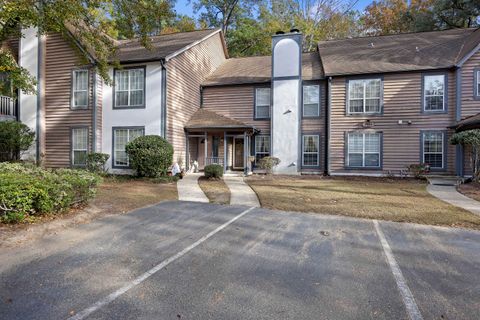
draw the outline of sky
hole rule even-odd
[[[175,7],[175,9],[178,14],[182,14],[190,16],[196,16],[193,12],[193,7],[192,2],[193,4],[194,0],[177,0]],[[372,2],[372,0],[358,0],[354,8],[360,11],[364,11],[363,10],[366,6]],[[350,2],[347,0],[343,0],[341,1]]]

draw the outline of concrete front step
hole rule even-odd
[[[463,183],[464,182],[464,178],[455,176],[447,176],[433,175],[429,175],[426,177],[430,185],[447,186],[457,186]]]

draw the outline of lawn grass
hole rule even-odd
[[[329,214],[403,222],[448,226],[464,227],[480,229],[480,218],[467,211],[448,204],[433,197],[426,190],[426,182],[406,179],[367,178],[361,177],[341,177],[332,178],[320,177],[256,176],[245,179],[258,195],[262,207],[288,211],[296,211]]]
[[[124,213],[142,207],[163,201],[179,199],[175,182],[163,182],[159,183],[154,179],[141,179],[128,176],[113,176],[105,178],[103,182],[98,188],[97,195],[89,204],[95,206],[107,214]]]
[[[204,177],[200,177],[198,181],[200,187],[207,197],[211,203],[222,204],[230,204],[230,191],[228,187],[222,179],[211,179]]]

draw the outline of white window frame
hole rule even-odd
[[[271,139],[270,135],[256,135],[255,138],[254,154],[255,158],[255,163],[257,160],[257,155],[263,155],[263,157],[270,156],[271,150],[270,151],[271,145]],[[268,152],[262,151],[258,151],[257,148],[259,145],[259,143],[257,143],[257,138],[259,141],[259,138],[268,138],[268,143],[266,144],[268,147]]]
[[[116,148],[116,131],[119,130],[127,130],[127,140],[126,144],[128,144],[131,140],[131,131],[137,130],[141,130],[142,132],[142,136],[146,135],[145,134],[145,128],[143,127],[114,127],[112,130],[112,167],[115,168],[130,168],[129,158],[128,157],[128,153],[126,159],[126,164],[117,164],[116,162],[117,160],[115,156],[116,152],[119,151],[126,152],[125,149],[121,150]]]
[[[71,104],[71,108],[74,109],[84,109],[88,108],[89,102],[89,70],[87,69],[78,69],[72,71],[72,85]],[[86,89],[83,89],[79,90],[75,87],[77,87],[76,76],[77,73],[85,73],[87,74],[86,78],[87,80]],[[87,99],[86,100],[86,104],[84,105],[76,105],[75,102],[75,94],[79,92],[86,92]]]
[[[271,116],[270,106],[271,96],[271,88],[267,87],[259,87],[255,88],[255,98],[254,105],[255,103],[254,110],[254,118],[257,119],[269,119]],[[269,100],[268,98],[269,103],[267,104],[261,104],[263,105],[258,104],[258,91],[260,91],[261,90],[268,90],[269,94]],[[259,107],[267,107],[268,109],[268,116],[266,117],[259,117],[257,112],[257,108]]]
[[[379,132],[347,132],[347,159],[346,168],[367,168],[378,169],[382,167],[382,134]],[[362,166],[351,166],[350,163],[350,135],[362,135]],[[365,137],[370,134],[377,135],[379,136],[379,141],[378,152],[366,152],[366,146],[365,141],[366,141]],[[378,154],[379,157],[378,166],[365,166],[365,159],[367,154]],[[357,151],[355,154],[359,154]]]
[[[316,134],[306,134],[302,136],[302,167],[318,167],[319,165],[320,159],[320,136]],[[305,141],[307,137],[312,137],[316,138],[317,150],[317,152],[306,152],[305,149]],[[308,154],[315,154],[317,155],[317,159],[316,164],[305,164],[305,155]]]
[[[441,143],[441,147],[442,163],[441,167],[433,167],[429,164],[430,165],[430,169],[434,169],[439,170],[445,169],[445,132],[441,131],[426,131],[422,132],[422,163],[424,164],[428,163],[425,160],[425,155],[428,154],[441,154],[438,152],[426,152],[425,149],[425,141],[426,143],[425,135],[434,133],[436,134],[440,134],[442,138]]]
[[[480,97],[480,68],[476,68],[475,71],[475,82],[474,80],[475,89],[474,87],[475,96],[478,100]]]
[[[381,114],[383,106],[383,82],[382,78],[367,78],[365,79],[352,79],[348,80],[348,94],[346,98],[347,102],[347,114]],[[379,87],[380,89],[378,98],[370,98],[366,99],[366,94],[367,82],[372,81],[372,80],[379,81]],[[355,99],[350,98],[351,91],[351,85],[354,83],[359,83],[360,81],[363,85],[363,98],[353,98]],[[379,101],[378,111],[366,111],[366,101],[374,99],[378,99]],[[363,111],[351,111],[351,105],[350,100],[363,101]]]
[[[306,84],[301,88],[303,89],[302,104],[302,113],[303,117],[307,118],[314,117],[319,117],[320,115],[320,85],[316,84]],[[318,89],[318,94],[316,104],[317,105],[316,114],[312,115],[306,115],[305,112],[305,88],[308,87],[317,87]],[[309,105],[312,104],[314,103],[310,103]]]
[[[142,66],[143,67],[136,67],[121,69],[115,69],[114,82],[115,80],[114,89],[114,97],[113,95],[114,103],[113,108],[116,109],[140,108],[144,108],[146,104],[146,68]],[[131,89],[131,85],[132,73],[139,70],[141,70],[143,74],[143,89]],[[117,75],[123,72],[128,72],[128,89],[124,90],[117,90]],[[141,91],[143,98],[142,97],[143,102],[142,104],[134,105],[131,104],[131,97],[132,91]],[[127,96],[128,104],[126,105],[118,105],[117,92],[127,92]]]
[[[84,151],[86,156],[85,157],[85,161],[89,150],[89,128],[87,127],[72,127],[71,130],[71,162],[72,166],[78,167],[82,167],[86,166],[86,162],[83,164],[76,164],[75,161],[75,151]],[[86,136],[85,134],[86,140],[86,148],[84,149],[79,149],[75,148],[76,143],[76,137],[75,132],[78,130],[85,130],[86,132]]]
[[[429,113],[441,112],[445,112],[446,110],[446,98],[447,98],[446,94],[448,89],[447,86],[447,79],[446,74],[426,74],[424,75],[423,76],[423,89],[422,87],[423,93],[423,111]],[[426,90],[427,78],[432,77],[437,77],[440,76],[443,78],[443,94],[441,95],[428,95],[426,94]],[[439,97],[442,96],[442,109],[428,110],[426,109],[427,105],[426,100],[427,102],[427,97]]]

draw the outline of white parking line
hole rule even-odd
[[[374,225],[382,246],[387,259],[401,295],[407,310],[408,315],[411,320],[422,320],[423,318],[419,310],[415,300],[411,291],[408,286],[404,277],[398,265],[391,249],[383,233],[377,220],[373,220]]]
[[[129,290],[135,287],[171,263],[180,258],[193,249],[240,218],[255,208],[251,207],[215,229],[178,253],[163,261],[140,276],[114,292],[73,316],[67,319],[70,320],[80,320],[84,319],[92,313],[111,302]]]

